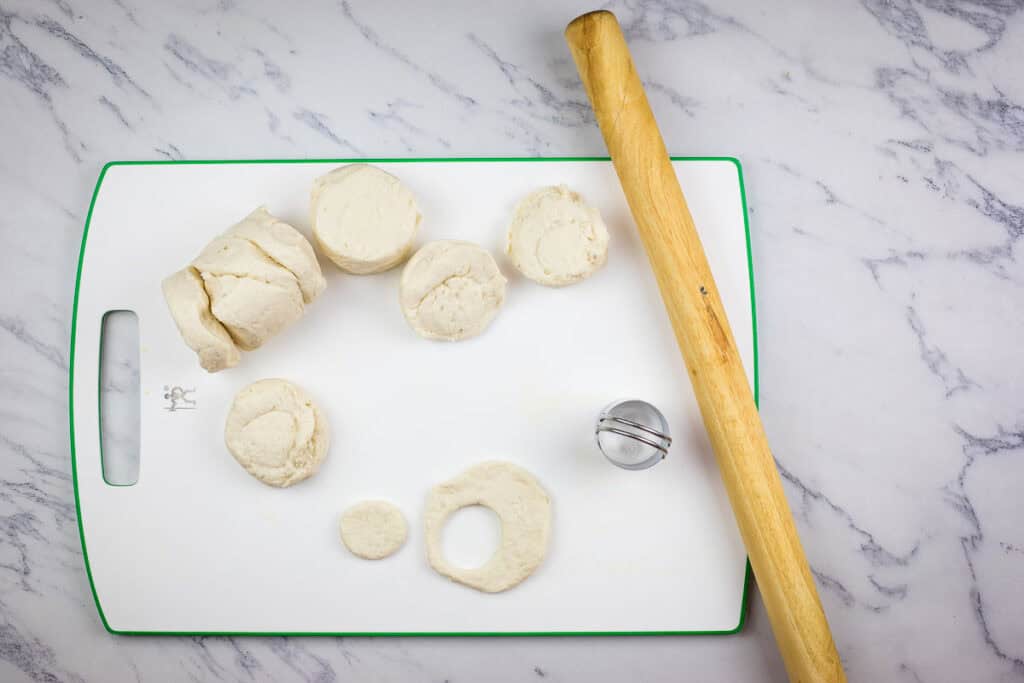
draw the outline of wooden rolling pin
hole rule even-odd
[[[647,252],[691,379],[718,464],[790,681],[845,681],[845,676],[810,572],[735,342],[694,223],[617,20],[611,12],[597,11],[577,17],[564,32]]]

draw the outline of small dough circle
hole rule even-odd
[[[490,324],[504,301],[506,281],[490,253],[478,245],[466,241],[443,240],[425,244],[406,264],[400,280],[400,301],[403,313],[414,330],[427,339],[457,341],[478,335]]]
[[[508,232],[507,252],[516,268],[526,277],[540,284],[550,286],[563,286],[586,279],[605,264],[607,257],[609,234],[598,210],[585,204],[579,194],[571,191],[564,185],[541,188],[527,196],[517,206]]]
[[[365,164],[352,164],[334,170],[314,181],[311,198],[311,220],[315,239],[323,252],[340,268],[353,274],[369,274],[385,271],[401,263],[409,254],[421,220],[421,215],[413,194],[394,176],[376,167]]]
[[[373,560],[386,558],[394,553],[404,544],[408,532],[406,520],[399,509],[394,505],[385,501],[372,500],[358,503],[348,508],[341,516],[339,527],[342,543],[357,557]]]
[[[505,591],[521,583],[537,569],[546,555],[551,529],[551,506],[549,497],[536,478],[526,470],[508,462],[492,461],[475,465],[456,477],[433,488],[428,495],[424,517],[428,563],[440,574],[477,590],[490,593]],[[501,540],[498,550],[482,567],[469,569],[452,566],[443,556],[441,534],[445,522],[456,510],[473,505],[482,505],[494,511],[501,521]]]
[[[228,449],[241,466],[250,474],[264,483],[276,487],[288,487],[308,478],[317,472],[326,455],[330,441],[328,425],[320,409],[304,391],[290,382],[280,379],[265,379],[253,383],[239,391],[232,404],[226,421],[225,440]]]

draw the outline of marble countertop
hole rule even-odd
[[[759,322],[762,413],[841,655],[851,681],[1024,681],[1024,361],[1024,4],[1019,0],[864,0],[860,3],[618,0],[609,5],[623,22],[671,153],[683,155],[734,155],[743,161],[749,202]],[[0,681],[262,681],[785,680],[758,595],[743,633],[730,637],[470,639],[198,638],[113,637],[102,630],[83,570],[70,477],[67,401],[68,345],[75,265],[90,195],[101,166],[110,159],[377,156],[600,155],[606,153],[560,33],[567,21],[593,5],[562,0],[520,9],[517,3],[326,0],[286,3],[233,0],[0,0],[0,359]]]

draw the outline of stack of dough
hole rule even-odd
[[[163,290],[169,309],[186,344],[196,352],[204,370],[214,372],[237,365],[240,358],[239,350],[253,350],[302,316],[305,304],[312,302],[323,290],[326,284],[311,245],[297,230],[273,216],[263,207],[259,207],[243,220],[212,241],[189,266],[164,280]]]
[[[188,267],[173,274],[163,281],[162,286],[166,301],[181,335],[189,347],[197,353],[201,366],[211,373],[237,365],[240,359],[240,354],[232,339],[221,323],[211,315],[209,300],[201,277],[194,268]]]

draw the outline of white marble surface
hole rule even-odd
[[[748,2],[617,0],[610,5],[624,22],[671,152],[688,155],[736,155],[744,162],[750,205],[760,330],[762,410],[848,675],[855,681],[1024,681],[1024,353],[1024,4],[1019,0],[903,0]],[[567,20],[592,6],[582,2],[473,2],[173,0],[0,0],[0,659],[0,681],[271,680],[784,680],[759,598],[742,635],[715,638],[423,639],[114,638],[102,630],[83,572],[70,479],[67,403],[68,340],[75,262],[91,190],[102,164],[109,159],[473,155],[592,155],[605,153],[560,33]]]

